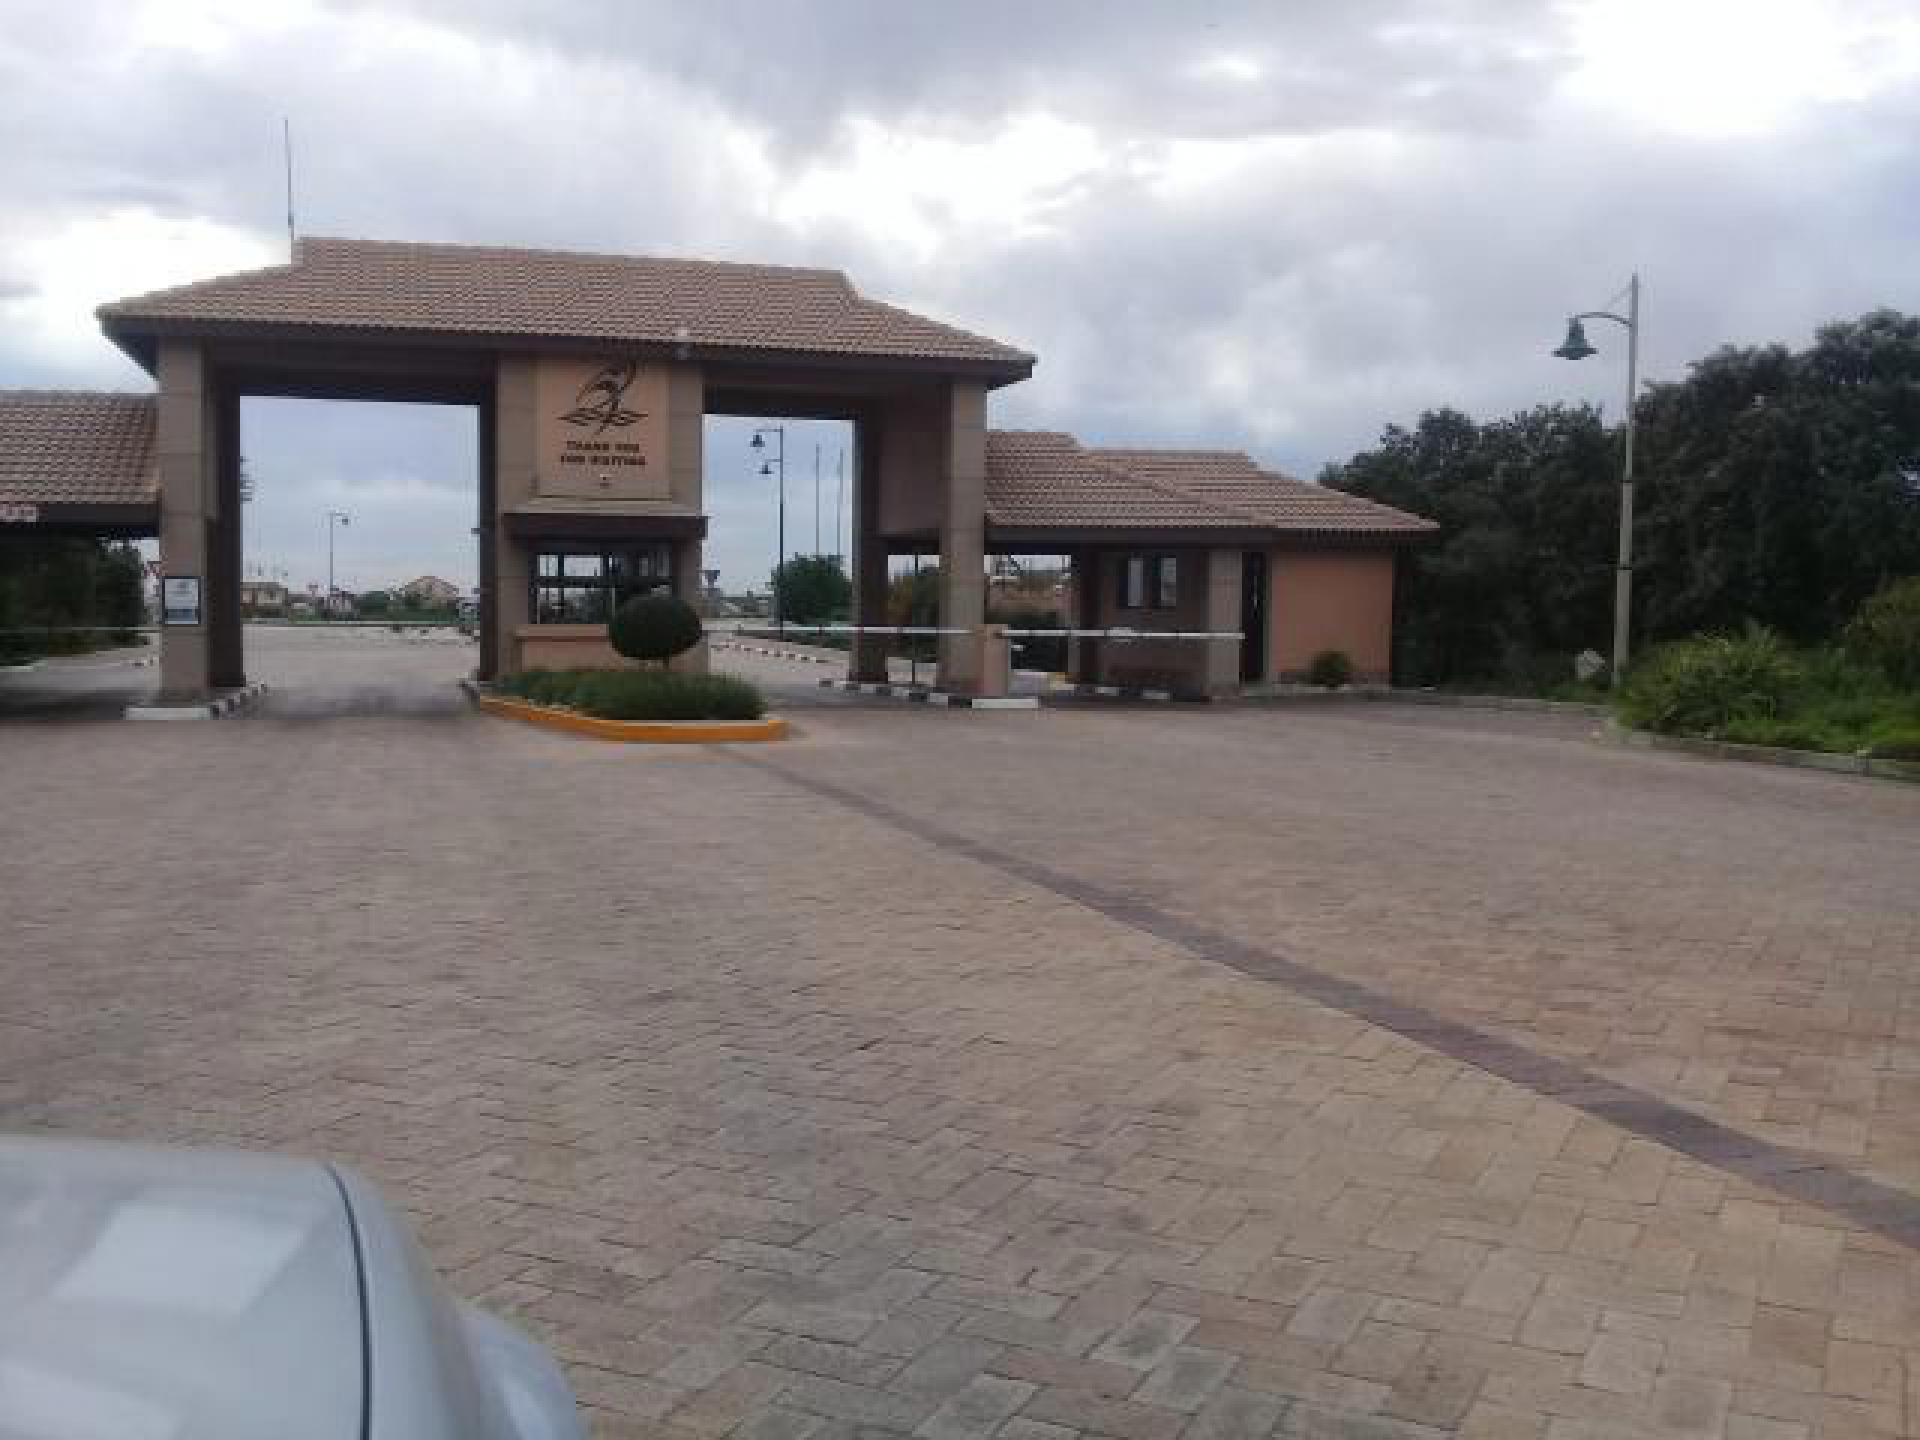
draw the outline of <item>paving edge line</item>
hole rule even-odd
[[[1703,758],[1737,761],[1920,784],[1920,763],[1854,755],[1741,744],[1690,737],[1672,736],[1631,728],[1609,719],[1601,732],[1606,741],[1623,746],[1685,754]]]
[[[1294,995],[1371,1025],[1758,1187],[1835,1215],[1908,1249],[1920,1250],[1920,1196],[1850,1168],[1837,1156],[1773,1142],[1583,1065],[1398,997],[1393,993],[1293,959],[1267,944],[1255,943],[1144,901],[1136,894],[1018,855],[846,786],[771,759],[737,754],[729,758],[874,820],[946,853],[1046,891],[1200,959],[1279,986]]]
[[[631,721],[609,720],[499,696],[480,694],[476,701],[481,711],[566,733],[619,742],[651,744],[696,744],[757,743],[784,740],[789,736],[788,721],[775,717],[749,721]]]
[[[946,708],[998,711],[1032,711],[1040,708],[1040,696],[969,696],[888,682],[865,682],[824,678],[819,683],[819,687]]]
[[[185,704],[171,704],[161,701],[126,706],[122,717],[129,721],[154,722],[205,720],[225,718],[254,705],[270,688],[263,682],[256,682],[208,701]]]

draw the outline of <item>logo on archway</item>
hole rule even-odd
[[[610,428],[626,428],[647,417],[646,413],[625,408],[625,395],[638,375],[638,362],[630,361],[624,363],[608,365],[595,373],[578,391],[573,407],[558,418],[569,424],[591,429],[594,435],[602,434]]]

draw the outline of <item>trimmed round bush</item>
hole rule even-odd
[[[1318,652],[1312,659],[1307,674],[1308,683],[1331,690],[1341,688],[1351,683],[1353,676],[1353,665],[1350,657],[1345,651],[1328,649]]]
[[[629,659],[664,663],[699,644],[704,628],[697,614],[686,601],[664,591],[631,597],[619,606],[608,626],[609,639],[615,650]]]
[[[1774,632],[1751,624],[1740,635],[1699,637],[1655,647],[1629,675],[1620,699],[1620,715],[1628,724],[1660,732],[1719,738],[1735,725],[1752,735],[1756,722],[1773,721],[1781,715],[1802,675],[1792,652]]]

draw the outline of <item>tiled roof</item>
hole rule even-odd
[[[1254,515],[1260,523],[1285,531],[1318,534],[1424,534],[1438,529],[1434,522],[1358,496],[1263,469],[1245,453],[1229,451],[1117,449],[1099,447],[1091,452],[1096,457],[1204,500]]]
[[[1206,503],[1097,458],[1066,433],[1032,431],[988,431],[987,442],[986,512],[988,525],[1013,529],[1250,529],[1259,524],[1249,516]]]
[[[147,504],[157,500],[157,482],[153,452],[156,408],[153,396],[110,392],[0,390],[0,504]]]
[[[989,525],[1005,530],[1250,530],[1325,537],[1415,537],[1437,528],[1430,521],[1348,494],[1264,470],[1242,452],[1084,448],[1072,436],[1056,432],[989,431],[987,449],[987,508]]]
[[[637,256],[310,237],[299,240],[293,263],[198,282],[104,305],[97,314],[110,331],[133,334],[179,322],[288,325],[361,331],[418,332],[670,344],[734,350],[988,364],[1017,379],[1030,371],[1034,358],[1022,350],[862,297],[841,271]]]

